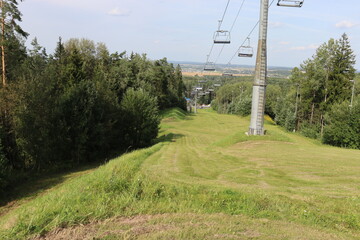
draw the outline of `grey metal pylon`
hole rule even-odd
[[[264,118],[265,104],[267,72],[267,39],[268,17],[268,12],[269,0],[261,0],[260,17],[259,37],[257,55],[256,61],[255,76],[253,86],[252,101],[251,120],[248,135],[264,135],[265,132],[264,127]]]

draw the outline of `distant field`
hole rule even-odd
[[[182,72],[183,76],[197,76],[195,75],[200,76],[222,76],[222,72]],[[233,76],[254,76],[251,74],[233,74]]]
[[[124,155],[91,172],[76,176],[32,199],[21,202],[0,217],[0,239],[25,239],[31,237],[35,239],[247,239],[271,240],[276,239],[312,239],[316,240],[343,239],[360,239],[360,151],[336,148],[322,145],[317,142],[292,133],[288,133],[267,121],[266,128],[269,134],[262,137],[247,137],[245,133],[249,124],[249,119],[230,115],[220,115],[210,110],[200,110],[198,115],[188,115],[177,108],[164,113],[159,138],[154,146]]]

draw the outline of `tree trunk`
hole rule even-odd
[[[321,114],[321,133],[320,131],[321,137],[323,136],[324,126],[324,116],[325,115]]]
[[[1,23],[1,29],[2,33],[1,38],[1,48],[2,66],[2,82],[4,88],[6,85],[6,73],[5,56],[5,44],[4,46],[5,38],[5,19],[3,15],[3,0],[0,0],[0,7],[2,12]]]
[[[313,95],[312,106],[311,110],[310,123],[311,125],[313,122],[314,114],[315,106],[315,102],[314,104],[316,94],[314,90]]]
[[[310,122],[312,125],[313,121],[314,111],[315,105],[316,104],[312,103],[312,107],[311,111]]]

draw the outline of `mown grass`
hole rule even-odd
[[[202,239],[209,235],[208,239],[296,239],[296,229],[303,229],[305,239],[356,239],[360,237],[360,208],[359,167],[360,151],[348,150],[317,145],[300,136],[287,133],[273,125],[266,125],[271,135],[260,138],[247,138],[244,133],[248,126],[248,121],[235,116],[219,115],[210,111],[202,111],[190,121],[183,111],[176,110],[168,112],[163,123],[171,128],[164,128],[159,138],[163,140],[150,148],[132,152],[115,159],[93,172],[71,180],[62,186],[32,200],[3,216],[0,220],[0,239],[22,239],[38,234],[43,234],[56,228],[74,226],[118,216],[126,216],[166,214],[161,219],[162,224],[175,225],[169,223],[180,217],[179,226],[190,219],[196,218],[199,222],[194,222],[196,231],[187,225],[183,225],[183,229],[174,229],[158,233],[150,230],[148,234],[142,235],[135,231],[129,236],[121,232],[108,235],[102,235],[103,239],[130,238],[137,238],[141,236],[145,239],[171,238],[180,239]],[[158,222],[146,222],[150,226],[156,226]],[[258,233],[245,235],[250,230]],[[204,224],[210,221],[212,226]],[[258,224],[264,220],[267,224]],[[227,225],[226,220],[232,224]]]
[[[291,142],[290,138],[285,136],[285,135],[275,131],[267,131],[266,135],[262,136],[247,136],[245,132],[237,132],[233,134],[221,139],[213,144],[213,146],[222,147],[227,147],[235,144],[240,142],[251,141],[278,141]]]
[[[162,111],[160,114],[161,118],[167,120],[165,121],[174,120],[184,120],[189,114],[185,111],[179,108],[170,108],[172,109],[167,109]]]

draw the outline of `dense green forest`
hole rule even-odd
[[[112,154],[147,146],[157,137],[160,119],[159,110],[174,107],[185,108],[184,89],[180,67],[175,67],[164,58],[156,61],[150,61],[145,55],[121,53],[110,53],[104,43],[96,43],[87,39],[70,39],[64,43],[60,37],[54,53],[48,54],[35,37],[29,50],[23,44],[27,35],[16,22],[21,21],[20,14],[13,1],[4,1],[8,6],[8,15],[14,16],[15,21],[6,25],[2,37],[2,52],[1,56],[4,61],[2,65],[2,83],[0,89],[0,193],[11,183],[22,179],[30,174],[69,168],[100,159],[104,159]]]
[[[268,80],[265,112],[274,119],[275,123],[284,127],[289,131],[297,131],[308,137],[319,139],[324,143],[342,147],[360,149],[360,90],[359,86],[360,80],[360,75],[355,73],[355,56],[351,48],[347,35],[343,34],[338,40],[331,39],[319,47],[313,57],[304,61],[299,68],[295,66],[289,79],[278,79],[272,78]],[[229,113],[245,116],[251,113],[252,80],[247,78],[225,77],[210,82],[221,82],[223,86],[216,92],[216,98],[212,103],[213,108],[220,113]]]

